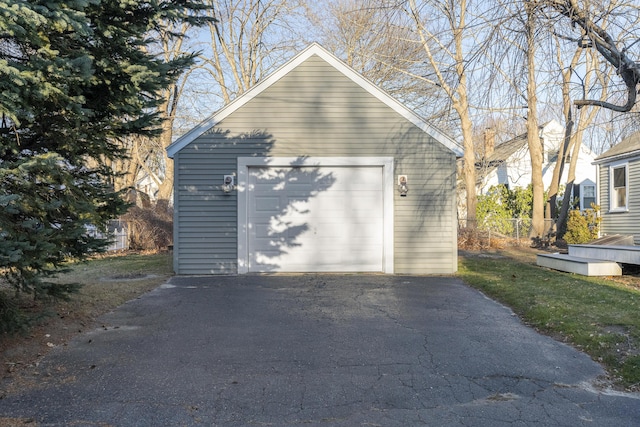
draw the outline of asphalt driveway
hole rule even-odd
[[[42,362],[39,385],[0,400],[0,419],[32,420],[31,425],[50,426],[298,426],[528,426],[640,426],[640,400],[638,396],[603,392],[596,386],[603,370],[586,356],[521,324],[511,311],[467,287],[456,278],[371,275],[274,275],[270,276],[179,277],[104,317],[100,328],[81,335],[66,347],[56,349]]]

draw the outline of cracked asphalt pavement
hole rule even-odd
[[[583,426],[640,426],[640,395],[610,392],[597,386],[604,370],[584,354],[524,326],[510,310],[462,284],[458,278],[372,275],[250,275],[246,276],[174,277],[166,284],[103,317],[101,328],[77,336],[68,346],[57,348],[41,362],[38,384],[0,399],[0,419],[24,420],[40,426],[272,426]]]

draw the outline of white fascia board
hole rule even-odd
[[[196,126],[169,146],[166,152],[171,159],[180,150],[257,96],[312,56],[317,55],[343,74],[393,110],[423,131],[432,136],[439,142],[452,151],[458,157],[463,157],[463,148],[450,137],[421,118],[414,112],[392,97],[340,60],[317,43],[313,43],[273,73],[217,112]]]
[[[596,160],[593,161],[592,164],[597,165],[614,163],[618,163],[622,161],[631,162],[640,159],[640,152],[636,151],[625,153]]]
[[[171,159],[180,150],[210,129],[234,112],[239,109],[283,77],[311,56],[313,48],[320,45],[312,44],[293,58],[279,69],[238,97],[178,139],[167,148],[167,154]]]

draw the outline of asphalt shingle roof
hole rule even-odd
[[[527,133],[519,135],[508,141],[502,143],[495,146],[493,153],[487,158],[477,162],[475,165],[478,172],[477,181],[479,184],[493,170],[497,168],[501,164],[507,161],[509,157],[524,147],[527,147],[528,142],[527,139]]]
[[[513,139],[500,144],[495,147],[494,151],[487,160],[489,163],[505,161],[513,154],[523,147],[527,144],[527,135],[526,133]]]
[[[630,154],[637,151],[640,151],[640,132],[636,132],[623,140],[599,156],[595,159],[596,161],[627,154]]]

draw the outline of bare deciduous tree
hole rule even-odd
[[[143,198],[155,198],[160,205],[168,206],[173,190],[173,161],[166,156],[166,149],[172,142],[174,124],[178,110],[178,103],[189,75],[189,69],[184,75],[178,76],[174,82],[163,89],[161,94],[162,102],[157,105],[157,115],[164,120],[156,136],[140,136],[119,141],[128,154],[127,158],[113,164],[113,168],[120,174],[115,183],[116,189],[130,188]],[[177,60],[181,58],[188,58],[191,54],[183,49],[186,36],[191,27],[189,23],[181,23],[177,27],[168,21],[163,28],[155,34],[156,44],[152,46],[165,61]],[[140,185],[141,181],[145,181],[148,185]]]
[[[562,102],[565,125],[565,132],[564,143],[561,145],[554,171],[553,179],[549,189],[549,198],[547,206],[548,218],[552,219],[557,217],[556,226],[559,238],[565,233],[568,212],[572,204],[571,196],[574,184],[578,159],[583,143],[583,137],[586,129],[593,125],[599,110],[589,105],[574,111],[573,100],[588,92],[599,92],[599,101],[605,101],[609,95],[609,87],[614,69],[610,65],[599,60],[599,56],[591,49],[584,49],[588,46],[571,43],[576,48],[569,64],[565,65],[563,56],[568,49],[564,44],[568,40],[574,41],[568,37],[556,34],[555,40],[556,46],[556,61],[562,72]],[[559,214],[555,212],[557,194],[565,163],[570,163],[566,181],[565,194]],[[575,84],[573,77],[578,69],[583,70],[584,75],[579,80],[579,85]],[[606,15],[601,22],[602,27],[606,29],[609,19]],[[577,86],[572,90],[572,86]]]
[[[119,143],[129,156],[112,163],[112,167],[117,174],[113,185],[118,190],[128,188],[145,198],[156,198],[160,204],[168,205],[173,189],[173,165],[171,160],[167,158],[165,148],[172,142],[173,126],[177,111],[178,101],[189,73],[189,70],[181,76],[176,76],[174,82],[164,88],[161,93],[161,101],[156,107],[156,114],[164,120],[155,135],[138,136],[120,140]],[[187,22],[176,24],[167,21],[162,28],[157,29],[153,36],[156,43],[148,47],[166,61],[178,61],[190,59],[193,54],[182,49],[191,24]],[[141,180],[147,182],[148,186],[140,185]]]
[[[146,169],[149,178],[155,182],[158,188],[157,201],[161,204],[168,206],[173,190],[173,181],[174,171],[173,162],[166,153],[166,148],[172,143],[174,123],[177,115],[179,100],[191,71],[188,71],[163,92],[163,101],[158,107],[158,113],[164,120],[162,126],[161,133],[157,139],[149,142],[151,152],[161,159],[156,163],[159,167],[154,170]],[[175,58],[184,55],[183,47],[184,37],[174,38],[162,33],[159,41],[164,58]],[[179,30],[180,34],[186,34],[189,29],[188,24],[182,24]],[[145,162],[140,166],[145,169]]]
[[[527,96],[527,141],[531,162],[533,199],[532,214],[532,228],[529,237],[536,238],[542,238],[545,232],[544,215],[544,186],[542,176],[543,146],[540,142],[537,107],[538,99],[536,75],[536,41],[538,26],[535,6],[532,1],[525,0],[525,15],[524,24],[526,43]]]
[[[557,216],[556,207],[558,194],[566,160],[569,159],[569,151],[571,148],[574,124],[570,90],[573,71],[577,66],[582,55],[582,48],[577,48],[572,58],[569,66],[564,66],[564,47],[557,36],[555,39],[557,61],[560,69],[562,94],[562,99],[563,115],[565,123],[565,132],[562,143],[559,148],[557,159],[549,189],[545,213],[545,218],[552,219]],[[565,193],[570,195],[570,191]],[[578,159],[572,159],[574,162]]]
[[[607,7],[600,13],[591,7],[598,3],[580,2],[576,0],[536,0],[541,6],[545,6],[559,13],[568,19],[573,26],[577,26],[582,30],[584,37],[582,41],[586,47],[592,44],[605,60],[615,67],[626,88],[626,102],[621,105],[599,99],[582,99],[574,101],[576,106],[581,107],[589,105],[602,107],[620,112],[627,112],[631,110],[636,102],[638,87],[640,83],[640,66],[638,62],[638,38],[625,45],[623,41],[614,37],[602,24],[602,18],[614,12]],[[629,5],[616,4],[616,9],[621,10],[624,5],[628,13],[637,15],[637,3]],[[619,20],[628,19],[622,14],[617,14]],[[636,54],[632,56],[631,49],[635,46]]]
[[[447,125],[436,119],[443,116],[442,111],[447,102],[433,102],[441,96],[435,82],[425,84],[425,77],[430,71],[422,46],[416,42],[411,19],[399,8],[397,0],[329,0],[320,4],[308,2],[307,15],[317,29],[317,34],[311,32],[310,37],[320,42],[358,72],[386,91],[395,98],[401,101],[440,126]]]
[[[421,46],[434,73],[434,82],[446,94],[459,118],[464,149],[463,170],[464,188],[466,192],[466,211],[468,226],[475,227],[476,207],[477,203],[476,186],[475,152],[473,138],[473,129],[469,99],[468,74],[470,70],[465,43],[470,43],[466,19],[467,7],[467,0],[440,2],[421,2],[419,6],[415,0],[408,0],[408,11],[414,22]],[[427,24],[440,18],[445,24],[445,28],[432,29]],[[454,74],[453,80],[450,74]]]
[[[489,105],[495,105],[501,102],[512,108],[515,120],[519,117],[526,120],[527,149],[529,158],[533,199],[531,213],[532,227],[529,235],[535,240],[543,239],[547,231],[545,225],[545,205],[543,173],[544,148],[540,133],[539,109],[542,97],[549,98],[549,73],[545,72],[550,66],[551,57],[541,50],[548,45],[549,28],[544,26],[540,19],[539,8],[535,0],[527,0],[523,2],[499,1],[500,8],[504,10],[505,18],[496,30],[499,34],[498,41],[492,45],[490,57],[496,74],[502,78],[495,83],[505,95],[504,100],[492,98],[488,100]],[[520,116],[524,112],[526,116]]]
[[[208,43],[210,51],[203,55],[201,66],[215,81],[223,104],[227,104],[253,86],[267,73],[282,62],[283,58],[300,47],[297,33],[298,29],[294,29],[292,24],[301,6],[298,0],[206,0],[211,8],[211,15],[216,21],[209,24],[209,34]]]
[[[185,50],[194,50],[193,43],[186,49],[186,37],[174,37],[174,34],[189,35],[192,42],[205,40],[203,52],[200,56],[198,63],[162,92],[163,101],[157,108],[158,115],[164,119],[161,130],[157,137],[123,141],[130,154],[129,159],[117,167],[124,173],[119,185],[134,188],[141,178],[156,190],[155,196],[159,204],[168,205],[173,189],[173,161],[166,156],[166,148],[172,143],[178,119],[188,108],[183,101],[188,89],[208,95],[215,91],[222,100],[215,108],[226,104],[251,87],[272,67],[280,63],[280,56],[296,48],[292,31],[287,32],[289,13],[296,9],[296,3],[284,0],[208,0],[208,31],[197,31],[186,23],[177,28],[167,24],[166,31],[155,34],[157,53],[167,59],[185,56]],[[197,83],[189,79],[198,71],[202,77],[202,72],[216,83],[198,81]],[[202,103],[202,99],[193,99],[194,103]],[[207,114],[211,113],[210,105]],[[203,34],[208,32],[208,38]]]

